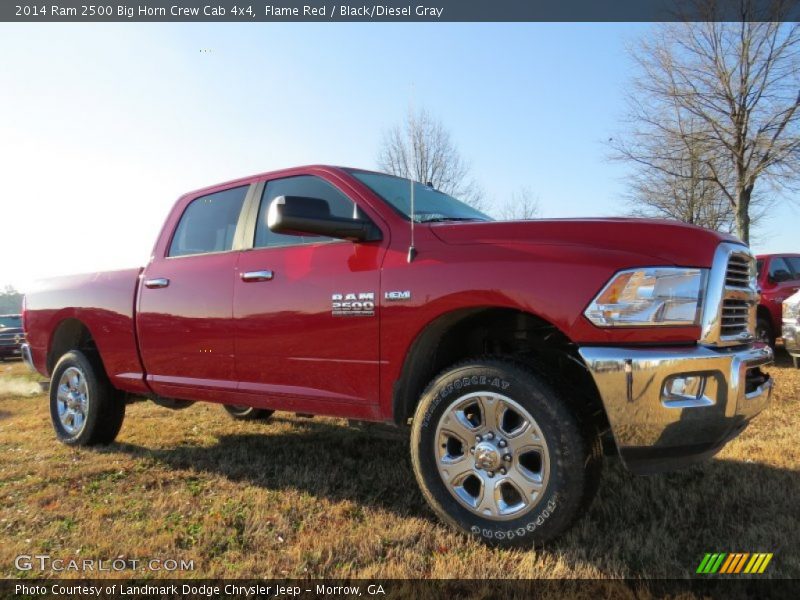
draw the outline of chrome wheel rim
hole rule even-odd
[[[77,367],[68,367],[59,379],[57,391],[57,405],[59,420],[64,430],[71,436],[77,436],[84,428],[88,412],[89,400],[88,388],[84,374]]]
[[[546,490],[550,471],[550,459],[547,443],[536,421],[526,409],[509,397],[493,392],[474,392],[458,398],[442,415],[436,430],[436,458],[438,471],[445,485],[453,497],[470,512],[489,520],[507,520],[520,517],[537,505]]]

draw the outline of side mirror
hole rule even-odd
[[[331,215],[327,201],[321,199],[297,196],[279,196],[273,200],[269,207],[267,218],[267,226],[273,232],[292,235],[299,235],[310,234],[362,242],[381,240],[381,235],[377,227],[368,220],[344,218]]]

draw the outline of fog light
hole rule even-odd
[[[702,390],[702,383],[705,378],[697,376],[680,376],[671,378],[667,383],[666,390],[668,395],[690,397],[695,398],[699,396]]]
[[[713,404],[711,400],[704,395],[706,388],[707,376],[703,374],[684,374],[670,377],[665,381],[662,398],[663,403],[667,406],[679,408],[681,407],[698,406]]]

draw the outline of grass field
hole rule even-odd
[[[606,461],[603,482],[592,508],[566,536],[543,551],[493,550],[450,531],[436,520],[417,491],[405,442],[348,428],[342,420],[320,418],[311,420],[280,413],[268,424],[234,422],[219,406],[200,404],[176,413],[145,402],[131,405],[117,443],[98,449],[71,449],[56,442],[49,420],[47,401],[21,363],[0,363],[0,574],[5,577],[42,576],[14,568],[18,554],[48,554],[55,558],[134,559],[164,558],[194,560],[193,572],[172,572],[172,576],[209,577],[557,578],[690,577],[706,552],[773,552],[775,557],[764,576],[800,578],[800,426],[800,375],[781,351],[778,364],[770,369],[777,383],[772,406],[714,460],[686,471],[644,478],[629,476],[615,459]]]

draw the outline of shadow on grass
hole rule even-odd
[[[690,577],[706,552],[776,552],[772,570],[784,577],[800,577],[800,535],[796,529],[800,518],[800,472],[741,461],[716,459],[684,471],[647,477],[631,476],[616,459],[607,460],[603,480],[595,502],[570,531],[546,550],[559,552],[567,561],[594,563],[601,571],[630,576]],[[402,517],[419,517],[435,522],[417,487],[410,464],[407,441],[382,439],[370,434],[327,423],[290,421],[296,428],[288,433],[271,434],[267,425],[261,434],[224,435],[214,447],[180,446],[157,450],[131,444],[112,445],[109,450],[157,461],[172,468],[219,474],[227,479],[272,490],[298,489],[316,497],[339,501],[344,500],[388,510]]]
[[[270,426],[259,427],[263,433],[224,435],[211,447],[184,446],[162,449],[152,449],[131,444],[114,444],[107,451],[121,451],[139,457],[154,459],[172,468],[187,469],[218,474],[232,481],[241,482],[273,490],[298,489],[318,497],[325,497],[335,501],[349,500],[360,504],[376,506],[406,516],[430,517],[423,499],[417,489],[410,462],[407,440],[387,439],[355,429],[322,422],[286,419],[276,416],[272,422],[292,424],[293,431],[278,434],[270,433]]]
[[[777,347],[775,350],[775,355],[774,366],[782,368],[794,369],[794,363],[792,357],[787,353],[783,347]]]

